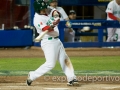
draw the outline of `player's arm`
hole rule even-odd
[[[108,17],[114,20],[117,20],[117,17],[112,14],[114,13],[108,13]]]
[[[54,31],[54,27],[57,26],[60,21],[60,19],[59,19],[59,13],[55,11],[53,12],[53,16],[56,16],[56,17],[51,17],[48,19],[47,23],[40,22],[41,25],[40,25],[40,27],[42,31],[45,31],[48,30],[48,32]],[[57,17],[58,16],[58,17]]]
[[[70,32],[72,32],[74,30],[70,27],[72,27],[72,22],[71,24],[70,20],[68,16],[62,7],[61,8],[61,16],[62,16],[64,20],[66,20],[65,26],[68,27]]]
[[[48,32],[54,31],[54,27],[52,26],[47,26],[49,25],[45,26],[46,27],[42,28],[42,31],[44,31],[48,30]]]
[[[36,37],[34,41],[37,42],[38,42],[43,38],[41,37],[45,37],[43,36],[49,32],[54,31],[54,27],[57,26],[60,20],[59,17],[60,16],[58,12],[56,11],[55,10],[52,14],[52,18],[51,16],[50,18],[47,22],[47,23],[42,24],[44,23],[39,23],[42,25],[39,25],[39,26],[43,32],[41,32],[41,34],[37,37]],[[57,16],[58,16],[58,17],[57,18]]]
[[[54,27],[44,24],[41,22],[39,22],[41,23],[37,25],[37,27],[38,31],[37,29],[38,33],[40,29],[40,33],[34,40],[35,42],[39,42],[44,36],[46,34],[49,32],[53,31],[54,29],[53,30]]]
[[[59,24],[61,15],[56,9],[53,9],[50,14],[49,17],[50,17],[46,24],[52,28],[53,28]]]
[[[67,28],[69,29],[68,32],[74,32],[73,28]]]
[[[116,20],[120,21],[120,18],[117,17],[112,14],[114,13],[108,13],[108,17],[112,19],[112,20]]]
[[[35,23],[35,27],[39,30],[37,31],[40,32],[38,31],[43,32],[47,30],[50,32],[53,31],[53,27],[49,25],[48,25],[42,21],[45,21],[41,19],[40,21],[39,19],[39,21]]]
[[[64,20],[68,21],[69,19],[68,15],[66,13],[62,7],[61,8],[61,14]]]
[[[113,9],[113,4],[115,3],[111,2],[110,2],[107,7],[106,12],[109,18],[113,20],[117,20],[120,21],[120,18],[115,16],[113,13],[114,7]]]

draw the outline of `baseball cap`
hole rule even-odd
[[[70,9],[69,14],[75,14],[77,13],[73,10],[71,10]]]

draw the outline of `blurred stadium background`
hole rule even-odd
[[[0,0],[0,38],[0,43],[1,41],[0,47],[9,46],[31,46],[36,45],[34,46],[39,46],[39,45],[33,42],[33,37],[34,39],[37,35],[37,34],[34,29],[33,31],[30,27],[31,26],[33,26],[33,20],[34,12],[32,4],[33,4],[34,0]],[[105,20],[106,18],[106,12],[105,14],[106,7],[109,1],[112,1],[110,0],[91,0],[93,1],[85,0],[58,0],[58,6],[62,6],[68,15],[69,10],[73,9],[76,11],[78,20]],[[112,44],[100,43],[92,43],[94,44],[88,43],[83,43],[83,42],[104,42],[106,39],[106,29],[101,31],[105,32],[103,33],[105,34],[97,32],[99,31],[98,30],[92,29],[92,31],[87,33],[80,34],[82,42],[82,45],[78,43],[77,45],[76,43],[76,47],[97,47],[102,47],[102,45],[106,46],[110,46]],[[113,45],[119,46],[120,44],[118,43],[114,43]],[[89,44],[91,46],[85,46]],[[2,30],[3,28],[4,26],[4,31]],[[60,38],[61,40],[64,38]],[[15,44],[19,42],[19,44]],[[63,29],[62,32],[60,33],[63,33]],[[65,46],[68,47],[68,46],[69,45]],[[72,47],[74,47],[73,44]],[[25,37],[28,36],[27,38]],[[59,36],[62,37],[64,36]],[[9,33],[8,31],[9,29]],[[6,34],[7,32],[7,36]],[[99,33],[99,37],[98,36]],[[15,31],[16,30],[18,31]],[[7,38],[8,37],[10,38]]]
[[[41,88],[46,87],[51,87],[51,85],[56,87],[56,82],[52,85],[50,80],[50,84],[49,85],[48,80],[44,86],[45,79],[44,81],[44,77],[40,78],[40,80],[33,85],[33,87],[26,87],[25,80],[26,82],[27,75],[30,70],[34,70],[41,64],[45,61],[44,54],[41,48],[35,47],[31,47],[31,49],[27,50],[26,50],[19,48],[14,48],[13,50],[13,47],[24,47],[35,46],[40,46],[39,43],[34,43],[33,40],[37,35],[34,28],[30,28],[30,26],[33,26],[33,21],[34,11],[32,5],[34,0],[0,0],[0,89],[13,90],[35,90],[35,84],[39,87],[36,90],[41,90]],[[76,48],[77,47],[94,47],[115,46],[120,46],[120,42],[116,42],[110,43],[105,42],[106,38],[106,29],[102,28],[103,29],[100,28],[92,29],[92,32],[87,32],[80,34],[80,36],[82,40],[82,42],[67,43],[64,43],[63,38],[64,33],[63,31],[64,25],[60,30],[61,35],[60,38],[62,41],[64,46],[67,47],[75,47],[73,48],[66,48],[67,55],[68,54],[71,58],[71,60],[74,66],[76,75],[81,76],[89,75],[94,77],[95,76],[110,76],[110,81],[106,81],[102,82],[98,80],[97,84],[106,83],[110,83],[110,85],[104,86],[106,85],[102,85],[98,87],[98,85],[90,84],[91,83],[95,83],[96,82],[88,82],[90,81],[82,82],[80,83],[84,83],[82,86],[75,88],[75,90],[79,90],[81,89],[86,90],[90,89],[93,90],[107,90],[102,88],[110,87],[109,88],[109,89],[114,90],[120,90],[120,86],[114,87],[112,87],[112,84],[118,83],[119,86],[120,82],[120,78],[115,76],[120,76],[120,49],[116,48],[112,49],[108,48]],[[112,1],[110,0],[58,0],[58,5],[63,7],[67,14],[69,10],[73,9],[75,10],[77,14],[77,19],[80,20],[75,22],[85,22],[85,23],[90,20],[96,20],[99,22],[101,20],[105,21],[106,17],[106,12],[105,14],[106,7],[109,1]],[[60,67],[58,61],[54,70],[46,74],[50,75],[59,75],[63,74]],[[66,84],[62,86],[60,82],[57,87],[66,87]],[[91,85],[95,85],[92,88]],[[8,49],[7,47],[12,47]],[[114,80],[117,78],[117,81]],[[89,83],[87,86],[86,83]],[[72,89],[69,90],[74,90]]]
[[[2,24],[5,24],[5,29],[11,29],[13,27],[17,25],[20,28],[24,28],[24,25],[30,25],[31,20],[32,16],[31,18],[31,13],[28,11],[33,11],[29,8],[32,7],[32,4],[34,0],[0,0],[0,25],[1,29]],[[102,0],[104,2],[99,2],[100,0],[91,0],[93,1],[86,0],[82,1],[84,0],[64,0],[66,1],[62,0],[58,0],[59,7],[60,6],[62,6],[65,10],[68,13],[70,9],[74,9],[77,13],[77,18],[80,19],[105,19],[105,9],[108,2],[112,0]]]
[[[3,23],[5,25],[5,29],[11,29],[15,26],[19,26],[17,27],[22,28],[25,26],[23,25],[28,25],[29,23],[29,12],[28,12],[29,10],[30,0],[0,0],[0,5],[1,3],[0,8],[0,27],[3,28],[1,27]]]

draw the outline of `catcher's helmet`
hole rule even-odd
[[[48,5],[44,0],[35,0],[33,4],[33,5],[35,12],[39,13],[40,11],[41,10],[46,9]]]
[[[57,2],[57,0],[49,0],[49,3],[53,2]]]

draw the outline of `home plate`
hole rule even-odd
[[[71,90],[68,88],[44,88],[44,90]]]

